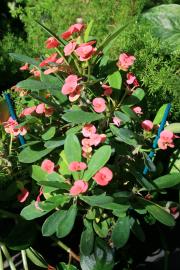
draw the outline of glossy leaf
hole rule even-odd
[[[59,224],[59,220],[61,219],[64,212],[62,211],[64,210],[59,210],[55,212],[47,218],[43,224],[42,228],[42,232],[43,236],[49,236],[53,235],[56,231]]]
[[[123,124],[127,122],[130,122],[131,120],[131,118],[126,114],[119,111],[115,111],[114,115],[119,118],[119,119],[123,121]]]
[[[86,220],[84,220],[85,226],[86,227],[84,231],[82,232],[80,242],[80,250],[81,254],[86,255],[84,256],[90,255],[93,249],[94,243],[94,233],[91,222],[89,222]]]
[[[83,201],[92,206],[100,206],[104,204],[108,204],[114,201],[114,199],[112,197],[108,196],[107,197],[105,193],[104,193],[100,195],[84,196],[79,197],[83,200]]]
[[[165,188],[169,188],[174,187],[180,184],[180,173],[171,173],[173,174],[168,174],[157,178],[153,181],[158,187],[158,188],[162,189]]]
[[[160,124],[163,118],[166,108],[168,104],[165,104],[161,106],[156,115],[153,121],[153,124],[156,125]]]
[[[41,136],[43,140],[49,140],[54,137],[54,136],[56,132],[56,128],[52,126],[53,127],[51,127],[43,134],[41,135],[43,136]]]
[[[66,264],[62,262],[62,263],[59,264],[57,270],[77,270],[79,269],[74,266],[70,264]]]
[[[100,147],[93,155],[90,160],[88,164],[88,168],[85,172],[83,178],[86,181],[90,180],[92,176],[94,176],[96,172],[102,168],[107,162],[109,159],[111,155],[111,147],[107,145]]]
[[[50,148],[37,151],[32,149],[28,146],[29,147],[24,148],[20,153],[18,157],[19,161],[23,163],[31,163],[35,162],[39,160],[48,154],[52,151],[54,150],[54,148]]]
[[[77,124],[90,123],[94,121],[100,120],[100,119],[104,118],[104,116],[103,114],[99,114],[90,112],[85,112],[81,110],[73,110],[75,111],[70,111],[65,113],[62,117],[62,119],[73,124]]]
[[[122,82],[122,78],[120,73],[119,71],[115,71],[115,72],[109,75],[108,78],[108,82],[110,86],[114,89],[119,90],[121,89]]]
[[[93,227],[95,232],[100,238],[104,238],[107,237],[109,230],[107,220],[101,221],[97,223],[96,222],[94,219],[93,223]]]
[[[40,217],[45,215],[49,212],[52,210],[50,210],[42,211],[36,208],[35,206],[35,202],[34,200],[31,204],[23,208],[20,214],[21,216],[27,220],[32,220]]]
[[[120,248],[124,246],[127,242],[129,238],[130,232],[130,223],[129,218],[128,216],[124,216],[126,217],[119,218],[116,223],[114,229],[113,227],[112,236],[112,240],[115,246],[115,247]]]
[[[10,56],[15,59],[19,61],[24,63],[24,64],[26,63],[39,67],[40,61],[38,61],[32,58],[25,55],[18,54],[14,53],[9,53]]]
[[[169,124],[169,125],[165,127],[165,130],[172,131],[170,132],[176,133],[180,133],[180,123],[171,123],[173,124]]]
[[[140,122],[139,121],[139,119],[137,115],[136,116],[136,112],[135,114],[134,112],[131,108],[130,109],[128,105],[123,105],[122,107],[121,105],[121,110],[133,120],[136,121]]]
[[[123,105],[126,105],[133,106],[137,104],[142,101],[145,95],[145,93],[143,89],[139,88],[137,88],[131,95],[126,97],[125,102],[124,100]]]
[[[66,158],[69,164],[70,163],[74,161],[81,161],[81,146],[77,137],[75,134],[69,134],[66,138],[64,145],[64,151]]]
[[[42,169],[40,166],[34,165],[32,167],[32,173],[31,177],[38,182],[40,181],[44,181],[45,180],[47,176],[47,172],[46,172],[43,170]]]
[[[90,33],[94,22],[94,20],[91,20],[88,24],[85,30],[84,35],[84,42],[88,42],[89,36]]]
[[[55,138],[52,140],[48,140],[50,141],[45,142],[44,146],[49,149],[54,148],[60,147],[60,146],[64,145],[64,140],[65,142],[64,137],[59,137],[61,138]]]
[[[131,230],[133,233],[137,238],[139,240],[142,242],[146,241],[145,240],[145,235],[144,231],[143,231],[139,221],[135,219],[132,217],[130,219],[130,226]]]
[[[112,123],[110,126],[111,132],[116,136],[117,140],[121,141],[129,145],[137,146],[138,144],[135,133],[134,133],[130,130],[126,128],[119,128],[115,127]]]
[[[35,250],[31,247],[31,248],[26,249],[26,252],[27,256],[33,263],[34,264],[39,267],[47,269],[48,265],[47,263],[40,253]]]
[[[72,205],[68,210],[61,210],[62,214],[60,218],[59,217],[59,221],[56,232],[57,236],[57,237],[62,238],[68,235],[71,231],[74,225],[75,220],[77,213],[77,207],[76,205]]]

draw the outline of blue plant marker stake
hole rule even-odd
[[[160,136],[160,133],[163,131],[167,118],[171,108],[171,104],[169,104],[171,103],[167,104],[166,110],[165,110],[162,121],[161,122],[160,126],[158,130],[158,132],[153,142],[153,144],[152,148],[153,148],[149,154],[148,156],[151,160],[153,158],[155,153],[153,149],[155,149],[156,148],[158,144],[158,140]],[[145,176],[149,170],[147,166],[145,166],[143,173]]]
[[[13,103],[12,105],[10,94],[4,94],[6,102],[7,102],[8,107],[10,115],[12,118],[12,119],[17,121],[17,118],[13,107]],[[19,134],[18,137],[19,140],[21,145],[24,145],[26,143],[23,136]]]

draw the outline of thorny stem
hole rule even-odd
[[[21,254],[23,263],[24,270],[29,270],[27,261],[26,252],[25,250],[21,250]]]
[[[57,52],[58,52],[61,57],[63,57],[64,60],[67,65],[69,66],[69,64],[66,59],[58,48],[55,48]]]
[[[16,268],[10,255],[5,245],[1,244],[1,248],[3,253],[7,260],[9,264],[10,269],[12,270],[16,270]]]

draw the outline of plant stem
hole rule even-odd
[[[0,250],[0,269],[3,270],[4,270],[4,268],[3,261],[1,247]]]
[[[127,95],[127,94],[126,90],[120,101],[117,107],[120,107],[122,103]]]
[[[70,256],[76,260],[76,261],[80,262],[80,257],[76,254],[67,246],[62,242],[59,240],[57,241],[53,236],[53,238],[56,242],[56,244],[66,251],[68,254],[69,252],[69,256]]]
[[[91,67],[88,61],[88,83],[90,79],[90,77]]]
[[[69,64],[66,59],[63,55],[58,48],[55,48],[57,52],[58,52],[61,57],[63,57],[65,63],[69,66]]]
[[[10,269],[12,270],[16,270],[16,268],[10,255],[5,245],[1,244],[1,248],[3,253],[4,253],[4,255],[6,258],[9,264]]]
[[[9,155],[11,155],[12,149],[12,142],[13,136],[14,135],[10,134],[10,138],[9,151]]]
[[[29,270],[28,267],[27,259],[26,255],[26,251],[25,250],[21,250],[21,254],[23,263],[24,270]]]

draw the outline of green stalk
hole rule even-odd
[[[25,250],[21,250],[21,254],[23,263],[24,270],[29,270],[27,261],[26,252]]]
[[[90,79],[91,67],[89,61],[88,63],[88,83]]]
[[[0,269],[3,270],[4,270],[4,268],[3,261],[1,247],[0,250]]]
[[[69,66],[69,64],[66,59],[63,55],[58,48],[55,48],[57,52],[58,52],[61,57],[63,57],[64,60],[67,65]]]
[[[14,135],[10,134],[10,138],[9,151],[9,155],[11,155],[12,149],[12,142],[13,136]]]
[[[3,253],[7,260],[10,268],[12,270],[16,270],[16,268],[10,255],[5,245],[1,244],[1,248]]]

